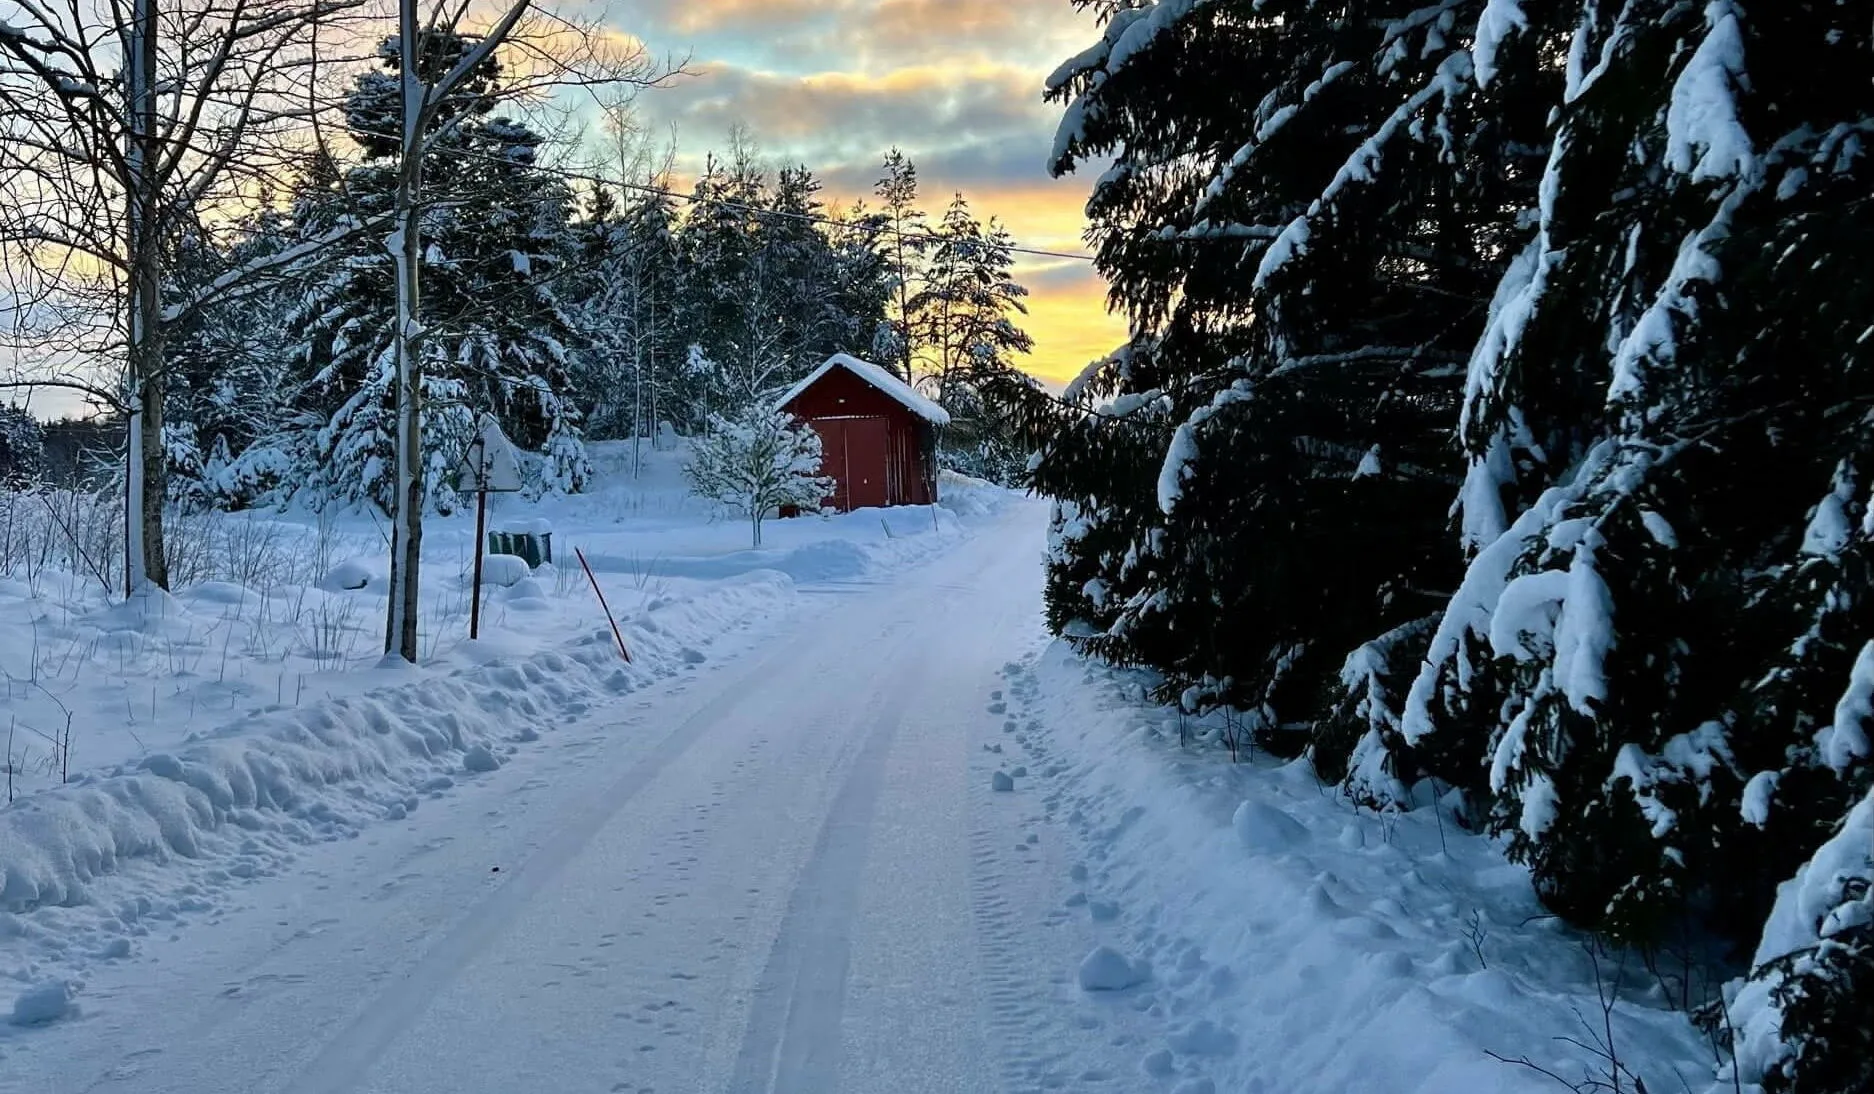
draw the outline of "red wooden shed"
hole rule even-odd
[[[861,507],[930,504],[936,501],[935,465],[936,431],[950,421],[942,407],[918,394],[910,385],[877,364],[837,353],[783,395],[777,406],[813,427],[823,441],[822,473],[836,481],[835,491],[825,504],[844,512]]]

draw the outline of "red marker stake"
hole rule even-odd
[[[619,629],[593,573],[581,549],[575,546],[575,553],[581,564],[610,623],[621,654],[626,662],[630,663],[631,659]]]

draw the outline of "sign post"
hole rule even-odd
[[[470,444],[457,468],[458,484],[462,489],[473,489],[477,496],[477,511],[469,638],[478,639],[485,538],[486,499],[489,493],[518,492],[522,487],[518,458],[511,443],[505,436],[493,416],[485,413],[479,419],[477,434]]]
[[[483,564],[487,489],[477,488],[477,507],[472,587],[471,615],[469,633],[470,640],[478,640]]]

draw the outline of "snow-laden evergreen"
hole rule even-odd
[[[1075,503],[1085,546],[1058,563],[1049,598],[1056,625],[1084,624],[1086,648],[1123,662],[1143,661],[1167,672],[1164,695],[1245,708],[1271,747],[1298,752],[1315,736],[1357,735],[1364,726],[1324,716],[1349,651],[1382,633],[1416,644],[1457,574],[1444,530],[1453,481],[1446,445],[1466,359],[1494,283],[1512,259],[1518,208],[1536,200],[1545,86],[1503,80],[1479,93],[1460,5],[1381,4],[1338,18],[1339,4],[1250,3],[1158,4],[1112,14],[1102,44],[1054,73],[1051,94],[1067,105],[1056,171],[1111,157],[1089,203],[1102,270],[1136,329],[1131,347],[1076,384],[1077,410],[1059,422],[1033,473],[1042,490]],[[1498,48],[1506,63],[1535,55],[1537,39],[1513,35]],[[1402,667],[1416,655],[1408,648],[1374,656]],[[1097,577],[1100,604],[1084,592]]]
[[[423,313],[425,486],[430,504],[444,511],[454,506],[453,469],[480,413],[493,413],[518,445],[541,455],[533,471],[534,489],[577,491],[587,475],[577,408],[569,398],[568,345],[575,339],[571,318],[554,285],[572,209],[572,194],[555,176],[534,169],[541,137],[496,112],[501,68],[490,60],[441,118],[424,174],[433,203],[424,218]],[[395,292],[392,256],[368,230],[351,238],[338,257],[327,252],[288,321],[301,335],[298,354],[305,379],[292,404],[303,420],[319,424],[293,446],[311,458],[301,488],[340,501],[371,501],[388,508],[393,493]],[[327,187],[319,186],[300,195],[296,218],[304,230],[378,215],[389,208],[395,181],[399,84],[390,72],[362,74],[346,105],[350,133],[366,157]],[[451,61],[470,44],[452,40],[434,45],[439,64]]]
[[[1012,277],[1014,241],[997,221],[982,225],[959,193],[946,209],[928,245],[920,284],[907,300],[907,327],[915,353],[911,370],[918,385],[941,404],[950,419],[940,434],[939,457],[944,465],[965,474],[1010,484],[1021,473],[1028,454],[1010,423],[985,400],[984,389],[997,384],[1027,382],[1017,365],[1033,349],[1033,340],[1017,323],[1027,312],[1027,289]]]
[[[1874,1036],[1865,1017],[1865,1005],[1874,986],[1874,791],[1852,808],[1834,835],[1780,888],[1753,960],[1756,972],[1731,1001],[1728,1019],[1735,1031],[1738,1078],[1775,1090],[1865,1091],[1874,1085]]]
[[[1043,442],[1032,480],[1056,501],[1049,620],[1084,650],[1160,671],[1162,699],[1237,708],[1267,747],[1310,755],[1317,773],[1368,806],[1397,810],[1459,790],[1469,820],[1502,836],[1550,909],[1626,944],[1681,947],[1749,978],[1734,1009],[1744,1077],[1769,1092],[1840,1094],[1867,1089],[1865,1028],[1841,1018],[1874,1005],[1860,850],[1874,705],[1869,539],[1874,283],[1861,268],[1874,247],[1868,138],[1874,134],[1874,7],[1866,3],[1456,0],[1441,3],[1161,2],[1107,7],[1101,41],[1056,71],[1049,92],[1065,106],[1055,170],[1104,160],[1089,209],[1113,301],[1132,318],[1133,340],[1070,387],[1066,408],[1003,391]],[[1802,868],[1804,898],[1776,894]]]
[[[20,407],[0,404],[0,487],[15,488],[37,482],[44,471],[45,457],[43,429],[36,418]]]
[[[276,278],[239,295],[191,308],[170,327],[166,344],[168,376],[164,434],[168,459],[170,499],[187,507],[241,507],[284,483],[290,468],[270,466],[258,449],[258,441],[274,437],[292,396],[296,374],[291,338],[284,336],[291,303]],[[174,295],[182,302],[193,299],[220,276],[276,257],[292,245],[291,227],[281,214],[268,210],[248,219],[224,251],[191,236],[180,244]],[[328,164],[319,159],[315,171]]]
[[[675,235],[678,213],[673,199],[657,192],[620,198],[609,188],[600,188],[591,197],[584,222],[574,227],[573,322],[583,336],[571,350],[573,384],[587,430],[599,438],[648,438],[656,435],[656,425],[668,413],[681,379],[680,269]],[[653,175],[645,181],[655,189],[665,180]]]
[[[577,492],[587,476],[584,438],[638,440],[637,455],[773,399],[833,353],[861,355],[883,346],[901,371],[908,352],[918,386],[953,412],[942,458],[962,471],[1012,483],[1029,451],[983,390],[988,383],[1029,385],[1017,367],[1033,342],[1020,326],[1027,291],[1012,275],[1015,242],[993,217],[985,225],[960,195],[935,226],[919,210],[914,166],[900,153],[886,160],[880,207],[828,208],[817,176],[802,164],[769,169],[745,141],[709,163],[687,196],[669,190],[670,178],[628,160],[620,181],[569,180],[542,162],[545,139],[501,115],[503,75],[492,60],[446,118],[426,185],[439,197],[424,221],[424,370],[428,505],[454,506],[453,466],[476,413],[492,412],[529,454],[530,491]],[[235,299],[183,309],[170,342],[177,412],[164,431],[174,502],[233,508],[291,500],[387,503],[393,482],[394,264],[368,228],[387,211],[394,182],[396,82],[389,72],[363,74],[348,102],[349,146],[316,149],[290,193],[212,244],[183,241],[179,303],[234,268],[273,262],[271,274]]]

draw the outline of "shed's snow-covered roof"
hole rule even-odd
[[[785,408],[834,368],[844,368],[932,424],[941,426],[949,424],[949,415],[941,406],[919,394],[908,384],[879,365],[840,352],[832,356],[783,395],[776,405]]]

